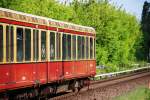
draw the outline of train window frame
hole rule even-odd
[[[48,44],[49,48],[48,46],[49,55],[49,58],[48,58],[50,62],[56,61],[56,31],[52,31],[51,30],[48,32],[49,40]],[[54,59],[51,59],[51,46],[50,48],[51,42],[51,38],[50,40],[51,36],[51,32],[53,32],[55,35],[55,44],[54,48],[55,46],[54,54],[55,52]]]
[[[33,28],[29,27],[22,26],[16,25],[15,26],[15,37],[14,35],[15,39],[14,37],[15,42],[13,43],[16,43],[15,50],[14,52],[16,53],[15,56],[14,60],[15,58],[15,63],[27,63],[34,62],[33,59],[33,53],[32,55],[33,51],[32,53],[33,48],[32,46],[33,44],[32,43],[33,39],[32,41],[33,37],[32,35],[33,33]],[[22,61],[18,61],[17,58],[17,28],[22,28],[23,29],[23,60]],[[25,34],[24,33],[25,33],[25,29],[30,29],[31,31],[31,44],[30,42],[31,46],[30,51],[31,49],[30,53],[31,52],[30,56],[31,54],[30,60],[26,61],[25,58],[25,39],[24,38]]]
[[[17,38],[17,30],[18,28],[22,28],[23,32],[24,31],[24,27],[18,26],[16,28],[16,61],[18,62],[25,62],[24,59],[24,46],[23,48],[24,44],[23,42],[22,45],[22,57],[21,61],[18,60],[18,52],[17,47],[18,49],[18,45],[17,41],[18,43]],[[23,40],[22,39],[22,41],[23,41]]]
[[[67,34],[67,56],[67,60],[70,61],[72,60],[72,49],[71,51],[72,43],[72,35],[71,34]],[[68,37],[69,38],[70,35],[70,42],[68,42],[69,41]],[[69,43],[70,43],[70,44],[69,45]],[[70,49],[70,50],[69,51],[69,49]]]
[[[62,61],[67,61],[68,60],[66,54],[67,56],[67,51],[68,53],[66,46],[65,44],[65,47],[66,50],[65,55],[65,59],[64,56],[64,39],[63,38],[65,34],[67,39],[67,34],[63,32],[62,35]],[[66,43],[66,40],[65,41]]]
[[[24,35],[24,37],[25,41],[24,39],[25,43],[25,57],[24,55],[25,62],[31,61],[32,56],[31,55],[32,51],[31,47],[32,47],[31,43],[32,45],[32,39],[31,34],[33,34],[32,31],[32,29],[28,28],[24,28],[25,37]],[[30,51],[30,57],[28,61],[26,58],[27,56],[26,51],[27,48],[26,45],[27,47],[26,42],[27,42],[26,39],[26,30],[30,30],[30,49],[29,47]],[[28,32],[28,34],[29,34],[29,33]]]
[[[11,63],[16,63],[16,58],[15,60],[16,56],[15,58],[16,55],[15,52],[16,54],[15,49],[15,37],[16,31],[15,33],[16,28],[15,30],[15,25],[11,24],[4,23],[0,23],[1,26],[2,24],[3,28],[3,59],[1,63],[0,61],[0,64]],[[11,53],[13,56],[12,55],[8,61],[7,62],[6,56],[7,52],[6,51],[6,28],[7,26],[13,28],[12,32],[13,34],[13,38],[9,37],[12,38],[8,40],[12,40],[11,39],[14,41],[10,41],[8,42],[13,42],[13,50],[12,53],[11,51],[11,47],[8,49],[10,49],[9,52],[11,52]],[[10,60],[13,59],[13,61]]]
[[[73,60],[77,60],[77,35],[73,34],[72,35],[71,39],[72,43],[71,47],[72,55],[71,53],[72,57],[71,59]],[[75,57],[74,55],[73,51],[74,53],[74,48],[75,50]],[[73,37],[75,36],[75,42],[73,38]],[[74,46],[74,42],[75,44],[75,49]]]
[[[85,59],[88,60],[89,60],[89,54],[90,56],[89,47],[89,36],[85,36],[86,43],[85,47],[86,45],[85,50]]]
[[[77,60],[84,60],[82,59],[82,45],[80,49],[81,49],[81,53],[80,51],[81,54],[79,54],[78,53],[79,53],[79,48],[78,41],[79,43],[78,38],[81,37],[81,41],[80,45],[82,42],[82,36],[84,35],[77,35],[77,54]],[[79,55],[80,55],[80,59],[79,56]]]
[[[61,44],[62,49],[61,51],[62,53],[62,59],[60,60],[65,61],[73,61],[72,56],[72,37],[73,34],[72,33],[62,32],[62,39],[61,37],[62,41],[62,44],[61,42],[62,45]],[[66,56],[67,56],[64,60],[63,56],[63,37],[64,33],[66,35],[66,39],[69,34],[71,36],[70,39],[70,43],[71,41],[70,46],[71,44],[70,49],[70,58],[68,60],[68,48],[67,49],[65,57]],[[66,45],[68,46],[68,44]],[[66,41],[67,41],[68,40],[66,40]]]
[[[55,39],[56,44],[55,42],[56,48],[55,46],[56,51],[55,49],[56,53],[55,52],[56,59],[54,60],[61,61],[62,59],[62,32],[56,32]],[[59,39],[60,37],[59,43],[60,41],[59,46],[60,51],[59,49],[60,52],[59,54],[59,58],[57,57],[58,55],[58,46],[57,42],[58,44],[57,39],[57,34],[61,35],[60,36]]]
[[[94,40],[93,44],[94,42],[93,47],[94,45],[93,49],[94,55],[93,59],[96,59],[96,39],[97,38],[93,37],[93,42]]]
[[[40,30],[40,53],[39,57],[40,55],[40,60],[41,62],[46,61],[47,61],[47,30],[41,29]],[[45,50],[45,59],[42,59],[42,31],[45,32],[45,40],[46,38],[45,43],[45,47],[46,45]]]
[[[82,54],[82,58],[80,59],[85,60],[85,44],[86,46],[85,41],[85,36],[82,36],[82,51],[81,49]],[[84,45],[83,42],[83,38],[84,40]]]
[[[94,40],[92,36],[90,36],[89,39],[90,45],[89,43],[90,47],[89,45],[90,56],[89,56],[91,60],[94,59]],[[91,38],[93,43],[92,44],[92,53],[91,51]],[[91,55],[92,54],[92,57]]]
[[[36,29],[36,28],[32,28],[32,31],[31,32],[33,33],[31,34],[32,43],[31,44],[32,46],[31,46],[32,51],[31,51],[31,59],[32,59],[32,62],[36,62],[39,61],[39,34],[40,32],[39,32],[39,29]],[[34,41],[34,29],[35,31],[38,31],[38,36],[37,39],[38,39],[38,41],[36,41],[36,42],[38,42],[38,44],[35,46],[35,41]],[[34,55],[35,55],[35,51],[37,51],[36,53],[38,54],[38,59],[34,59],[35,56]],[[37,46],[38,47],[38,51],[33,48]],[[38,46],[37,45],[38,45]],[[35,50],[35,51],[34,50]]]
[[[5,24],[1,23],[0,22],[0,26],[2,26],[2,33],[3,31],[2,36],[3,34],[2,40],[3,38],[2,43],[3,41],[2,46],[2,61],[1,59],[0,64],[2,63],[6,63],[5,62],[4,58],[6,58],[5,55],[6,51],[5,50],[5,34],[6,36],[5,32],[4,28],[5,30]]]

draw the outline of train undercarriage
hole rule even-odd
[[[90,79],[88,78],[83,78],[79,79],[75,79],[63,81],[56,82],[43,85],[37,84],[31,87],[24,88],[12,90],[8,90],[1,93],[0,94],[0,100],[34,100],[32,99],[39,100],[45,100],[47,99],[55,96],[59,93],[71,90],[72,92],[76,92],[81,91],[79,90],[83,88],[83,87],[91,85],[90,84]]]

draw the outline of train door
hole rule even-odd
[[[62,33],[58,33],[57,31],[56,36],[56,41],[55,39],[56,45],[56,56],[57,70],[57,75],[58,79],[62,79],[63,77],[63,72],[62,59]]]
[[[38,83],[43,84],[47,82],[47,76],[48,72],[47,71],[48,66],[47,57],[48,59],[47,54],[47,49],[48,51],[47,46],[47,40],[48,32],[45,30],[39,29],[41,30],[33,30],[33,58],[34,62],[33,66],[34,70],[33,75],[34,73],[34,79],[35,83]]]
[[[13,38],[13,33],[10,32],[10,28],[9,25],[1,24],[0,25],[0,63],[10,63],[11,61],[12,59],[13,61],[13,56],[10,57],[10,53],[13,54],[14,54],[13,51],[14,50],[13,48],[11,52],[10,50],[11,50],[10,44],[14,42],[13,41],[12,36]],[[12,81],[11,76],[11,67],[13,67],[8,64],[1,64],[0,67],[0,74],[1,72],[0,79],[0,84],[6,84],[11,82]],[[7,28],[7,33],[6,30],[6,26]],[[12,38],[12,41],[11,40]]]
[[[73,70],[74,72],[73,61],[71,57],[72,52],[71,54],[72,51],[71,46],[72,48],[72,41],[71,37],[73,37],[69,34],[64,33],[62,39],[62,54],[63,52],[62,56],[63,62],[62,61],[63,67],[63,73],[65,78],[69,78],[73,77],[73,72],[74,74]]]
[[[12,83],[16,80],[15,79],[13,75],[13,73],[14,67],[13,69],[14,63],[13,65],[14,59],[14,52],[15,54],[14,49],[14,26],[7,24],[5,28],[6,29],[5,33],[6,31],[6,36],[5,34],[6,38],[5,36],[6,40],[4,45],[7,47],[5,47],[6,53],[5,51],[6,56],[6,60],[5,58],[7,64],[5,66],[7,69],[8,67],[7,71],[6,75],[7,75],[9,79],[8,83]]]
[[[38,72],[38,68],[39,54],[39,30],[35,30],[34,28],[33,33],[33,62],[34,60],[33,67],[34,71],[33,74],[34,72],[33,79],[35,83],[38,83],[39,81],[38,75],[39,77]]]
[[[50,61],[48,67],[48,80],[50,81],[54,81],[59,80],[61,79],[63,75],[62,66],[62,60],[61,62],[62,56],[61,57],[62,53],[62,49],[61,47],[62,43],[61,45],[62,41],[61,43],[62,39],[62,34],[57,32],[51,31],[49,35],[50,37],[49,46],[49,50],[50,54],[49,55]]]
[[[90,72],[90,70],[89,63],[90,65],[89,61],[90,49],[89,51],[90,44],[89,46],[90,41],[89,43],[89,37],[87,35],[86,40],[86,62],[87,74],[91,73]]]
[[[73,64],[72,62],[73,68],[73,76],[77,75],[76,74],[77,66],[76,62],[77,64],[77,36],[76,35],[72,35],[72,57],[73,61],[72,59]]]

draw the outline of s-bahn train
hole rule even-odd
[[[0,8],[0,100],[12,98],[18,99],[25,98],[32,98],[40,95],[52,94],[65,89],[70,90],[81,89],[85,85],[89,84],[89,78],[94,76],[96,73],[95,45],[96,34],[95,30],[91,27],[87,27],[66,22],[56,20],[44,17],[37,16],[20,12],[2,8]]]

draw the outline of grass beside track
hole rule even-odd
[[[150,89],[143,87],[139,87],[141,88],[137,88],[137,89],[130,92],[121,96],[119,96],[113,99],[114,100],[150,100]]]

